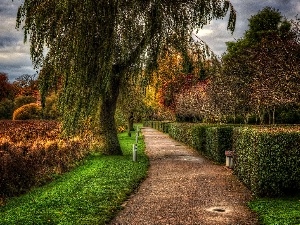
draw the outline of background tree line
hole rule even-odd
[[[195,59],[191,52],[189,56],[194,65],[202,65],[200,70],[182,74],[178,71],[183,66],[179,64],[177,74],[170,79],[164,76],[165,80],[159,90],[161,107],[171,109],[177,120],[186,121],[253,123],[259,124],[266,123],[300,123],[300,62],[299,19],[288,21],[282,16],[280,12],[267,6],[249,19],[249,28],[241,39],[227,43],[227,51],[220,60],[213,58]],[[178,59],[175,53],[174,59]],[[189,82],[192,77],[193,82]]]
[[[6,73],[0,72],[0,119],[5,119],[9,120],[14,119],[58,119],[57,102],[57,96],[54,91],[46,98],[46,103],[44,109],[42,109],[41,104],[41,98],[39,89],[38,80],[35,74],[31,75],[25,74],[18,77],[13,82],[9,82],[8,76]]]

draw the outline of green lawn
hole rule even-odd
[[[300,225],[300,194],[294,197],[270,198],[259,198],[249,203],[251,209],[258,213],[260,220],[261,224],[268,225]]]
[[[138,162],[132,162],[132,145],[135,141],[135,134],[128,138],[127,133],[119,134],[119,138],[124,155],[122,156],[102,156],[96,153],[86,158],[82,164],[70,172],[59,177],[54,181],[42,187],[34,189],[28,193],[22,196],[10,199],[5,206],[0,207],[0,224],[6,225],[47,224],[82,224],[87,225],[104,224],[112,218],[121,207],[122,203],[128,196],[139,184],[146,175],[148,166],[148,160],[144,153],[144,144],[141,137],[139,137],[138,154]]]

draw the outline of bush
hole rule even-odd
[[[192,144],[191,146],[201,153],[205,155],[207,155],[206,140],[206,129],[212,125],[204,124],[196,124],[190,129],[192,129],[191,134],[192,132]]]
[[[72,168],[90,152],[93,145],[99,145],[99,143],[91,137],[60,138],[60,127],[58,123],[54,121],[0,121],[0,196],[14,196],[25,192],[33,186],[42,184],[49,180],[55,174],[59,174],[67,171]]]
[[[256,195],[263,196],[276,196],[291,193],[289,191],[300,190],[300,136],[299,127],[283,127],[269,128],[248,127],[244,128],[234,128],[234,135],[233,148],[235,152],[234,163],[234,169],[236,174]]]
[[[29,103],[34,103],[36,102],[36,98],[35,98],[32,96],[19,96],[15,98],[14,103],[14,109],[17,109],[23,106],[24,105],[31,104]]]
[[[59,115],[57,108],[57,102],[58,100],[56,95],[52,95],[48,97],[47,96],[45,103],[45,107],[43,109],[43,119],[54,120],[58,119]]]
[[[42,108],[35,103],[29,103],[31,104],[24,105],[14,111],[13,116],[13,120],[23,120],[36,119],[40,119],[41,117],[41,112]]]
[[[12,119],[12,117],[14,109],[14,104],[12,100],[6,99],[0,102],[0,119]]]
[[[225,150],[232,150],[232,138],[233,126],[210,124],[176,123],[171,123],[169,126],[169,133],[171,137],[192,147],[207,157],[218,163],[225,163]]]

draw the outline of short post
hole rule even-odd
[[[234,155],[233,151],[225,151],[226,161],[226,166],[231,169],[233,168],[233,153]]]
[[[136,162],[137,160],[137,144],[133,144],[133,161]]]
[[[137,126],[136,130],[137,128],[136,135],[136,145],[138,143],[139,131],[139,127]]]

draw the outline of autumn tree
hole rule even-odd
[[[225,106],[232,106],[227,108],[228,112],[222,111],[225,113],[243,115],[246,123],[251,114],[257,114],[261,123],[264,122],[264,115],[269,113],[269,123],[275,122],[275,108],[284,105],[299,101],[299,66],[299,41],[297,44],[297,34],[292,27],[292,23],[283,18],[279,11],[266,7],[257,14],[253,16],[249,19],[249,30],[246,31],[244,37],[236,42],[227,43],[227,53],[223,57],[223,67],[222,76],[216,77],[215,85],[221,85],[224,90],[216,94],[224,99]]]
[[[14,87],[9,81],[8,77],[6,73],[0,72],[0,119],[11,119],[14,107],[14,105],[13,100],[16,92],[15,91]]]
[[[95,130],[102,139],[105,154],[122,154],[118,140],[114,117],[120,87],[126,84],[125,73],[134,76],[144,70],[145,76],[157,67],[157,58],[166,46],[175,46],[180,42],[183,46],[187,43],[194,28],[203,26],[213,19],[222,18],[230,11],[228,29],[233,30],[235,25],[235,12],[229,0],[194,0],[190,1],[144,0],[121,1],[111,0],[89,0],[85,1],[77,0],[72,1],[60,0],[25,0],[18,11],[17,26],[23,28],[25,32],[25,41],[29,40],[31,44],[31,55],[33,62],[36,67],[42,66],[44,71],[41,81],[43,86],[48,87],[53,81],[62,80],[62,89],[60,99],[60,107],[62,115],[64,130],[71,135],[86,118],[90,118],[95,125]],[[48,51],[44,57],[45,47]],[[57,79],[58,75],[62,79]],[[46,88],[42,90],[46,93]]]
[[[37,90],[38,92],[38,83],[36,78],[36,74],[32,75],[26,74],[24,74],[18,77],[17,77],[13,83],[13,84],[16,88],[18,91],[18,95],[29,96],[34,96],[36,92]]]
[[[12,99],[14,97],[15,93],[15,91],[11,83],[9,82],[8,77],[6,73],[0,72],[0,101],[4,100],[5,99]]]

